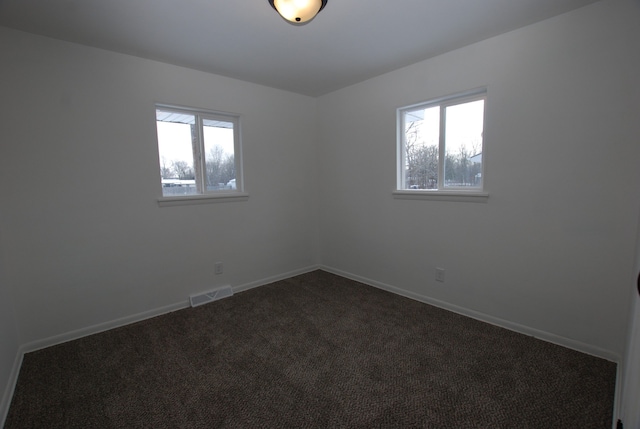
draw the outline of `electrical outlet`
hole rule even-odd
[[[439,282],[444,282],[445,280],[445,270],[442,268],[436,268],[435,271],[435,280]]]
[[[216,262],[214,266],[214,271],[216,275],[224,274],[223,273],[223,263],[221,262]]]

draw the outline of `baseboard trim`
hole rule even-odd
[[[75,330],[43,339],[34,341],[26,344],[21,347],[23,353],[27,353],[75,340],[91,335],[103,332],[162,315],[185,308],[189,306],[187,298],[184,301],[128,316],[127,316],[110,321]]]
[[[438,307],[449,311],[516,332],[530,336],[558,345],[616,363],[620,363],[620,356],[614,352],[568,338],[513,322],[443,301],[421,295],[387,284],[358,275],[339,269],[322,265],[319,269],[347,278],[393,293]]]
[[[317,265],[313,265],[303,268],[287,272],[277,275],[271,276],[266,278],[236,286],[231,287],[235,293],[236,293],[248,290],[268,284],[290,278],[299,275],[314,271],[323,268],[318,263]]]

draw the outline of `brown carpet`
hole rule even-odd
[[[240,293],[201,307],[176,312],[25,355],[5,428],[481,428],[611,428],[616,364],[518,334],[321,271],[317,271]]]

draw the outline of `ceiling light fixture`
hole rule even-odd
[[[328,0],[269,0],[270,5],[287,21],[293,24],[301,25],[310,22],[326,5]]]

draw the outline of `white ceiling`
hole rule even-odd
[[[192,68],[313,96],[318,96],[366,79],[437,55],[592,3],[597,0],[329,0],[327,6],[313,21],[303,26],[291,26],[275,12],[265,0],[0,0],[0,25],[51,37]]]

